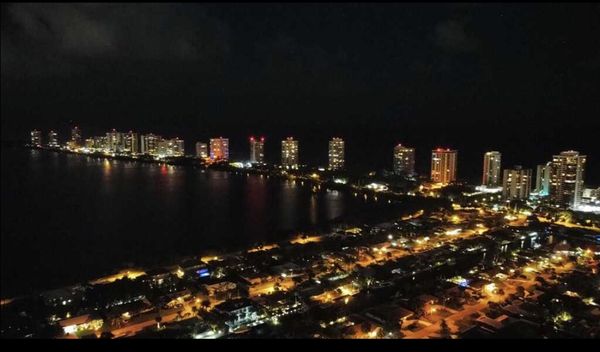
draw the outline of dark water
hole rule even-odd
[[[210,250],[234,249],[260,242],[270,242],[284,239],[295,231],[320,228],[337,218],[381,213],[381,208],[390,206],[335,191],[312,193],[309,184],[280,180],[215,171],[203,171],[191,168],[100,159],[20,148],[2,148],[2,202],[1,249],[2,297],[56,287],[96,277],[129,264],[149,265],[168,261]]]

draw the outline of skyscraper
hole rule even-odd
[[[500,185],[501,153],[497,151],[492,151],[484,153],[483,172],[482,185],[489,187],[497,187]]]
[[[108,148],[107,137],[105,136],[97,136],[93,138],[94,140],[94,148],[102,150],[106,150]]]
[[[574,207],[578,206],[580,202],[584,183],[584,176],[586,156],[580,154],[576,151],[571,150],[562,152],[558,155],[554,155],[551,166],[551,172],[550,193],[551,199],[555,204],[564,206],[568,205]]]
[[[229,139],[220,137],[216,138],[210,139],[210,159],[215,160],[227,161],[229,158]]]
[[[297,169],[299,161],[298,152],[299,154],[298,142],[291,137],[286,138],[288,139],[282,141],[282,147],[281,164],[284,168],[288,168]]]
[[[111,152],[120,152],[124,150],[125,148],[125,139],[122,132],[119,132],[114,129],[106,134],[108,146],[108,150]]]
[[[206,159],[208,156],[208,147],[206,143],[198,142],[197,142],[195,146],[196,152],[196,156],[197,158]]]
[[[184,141],[178,138],[174,138],[170,139],[161,139],[158,144],[158,149],[156,154],[160,157],[179,157],[184,155]]]
[[[537,166],[536,173],[536,180],[535,191],[541,196],[548,196],[549,194],[551,167],[552,162],[547,162],[546,164],[542,164]]]
[[[81,146],[81,131],[78,126],[74,126],[71,131],[71,142],[72,142],[74,146]]]
[[[41,146],[42,144],[42,142],[41,131],[37,130],[33,130],[32,132],[31,130],[31,145],[36,146]]]
[[[264,136],[259,139],[253,138],[255,137],[250,137],[250,162],[253,163],[263,163],[264,161]]]
[[[394,147],[393,156],[393,169],[395,174],[400,175],[413,175],[415,172],[415,149],[404,146],[402,144],[398,144],[398,145]]]
[[[125,150],[132,154],[138,154],[139,152],[139,138],[137,133],[130,131],[129,131],[127,135],[125,137]]]
[[[161,136],[150,133],[151,134],[142,135],[141,140],[141,146],[140,150],[142,154],[151,155],[155,155],[158,151],[159,142],[163,139],[162,138]]]
[[[437,148],[432,151],[431,176],[432,181],[438,183],[444,184],[448,184],[456,180],[456,169],[457,151],[449,149]]]
[[[344,168],[345,164],[345,144],[343,139],[339,138],[334,138],[329,141],[329,152],[328,150],[329,168],[331,170],[339,170]]]
[[[184,156],[185,154],[185,145],[184,140],[180,139],[177,137],[173,139],[172,139],[174,146],[174,150],[173,154],[176,156]]]
[[[527,199],[529,196],[531,185],[531,169],[524,169],[518,165],[511,169],[505,169],[503,174],[502,193],[504,199]]]
[[[155,155],[159,157],[171,156],[171,151],[170,140],[166,139],[161,139],[158,143],[157,151],[156,151]]]
[[[46,144],[50,147],[59,147],[58,139],[57,134],[55,131],[51,130],[48,135],[48,144]]]

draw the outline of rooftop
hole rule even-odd
[[[252,300],[245,298],[240,298],[238,299],[230,300],[220,304],[215,307],[215,310],[227,313],[235,311],[242,308],[250,306],[254,306],[255,304]]]

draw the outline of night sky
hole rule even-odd
[[[362,169],[391,168],[391,149],[399,141],[417,148],[417,171],[429,172],[430,149],[439,145],[459,149],[459,177],[478,181],[484,150],[501,150],[505,167],[517,163],[532,168],[564,149],[576,149],[588,155],[587,183],[600,185],[600,4],[390,4],[368,5],[342,4],[219,4],[114,4],[2,4],[1,25],[1,99],[2,140],[27,139],[30,129],[57,129],[64,140],[70,122],[80,124],[86,137],[113,128],[183,137],[190,153],[195,141],[221,135],[230,137],[233,157],[247,157],[247,138],[250,134],[267,136],[267,160],[279,161],[280,139],[291,134],[300,140],[300,160],[314,164],[325,164],[328,138],[338,135],[346,139],[348,165]]]

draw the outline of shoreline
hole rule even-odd
[[[122,155],[108,155],[104,153],[97,152],[93,153],[83,153],[56,148],[44,147],[38,147],[25,144],[24,148],[46,151],[96,158],[96,159],[119,160],[176,166],[199,168],[206,170],[222,171],[237,174],[245,174],[261,175],[278,179],[304,182],[305,181],[320,187],[317,190],[321,190],[320,186],[325,186],[325,189],[346,191],[350,193],[355,193],[355,196],[373,196],[377,201],[380,197],[384,200],[390,200],[394,199],[400,201],[411,199],[421,199],[426,200],[437,199],[442,200],[444,199],[425,195],[411,195],[395,193],[391,191],[378,191],[371,189],[366,189],[360,186],[349,183],[338,183],[326,181],[301,174],[301,171],[296,170],[295,173],[282,174],[280,170],[275,168],[271,165],[267,165],[267,169],[247,168],[237,168],[224,163],[220,164],[210,165],[203,164],[199,159],[190,156],[174,157],[170,159],[158,160],[148,157],[137,157]],[[340,177],[347,178],[347,174]]]
[[[135,265],[120,267],[99,275],[99,276],[59,286],[36,290],[29,293],[26,292],[7,297],[0,297],[1,306],[7,305],[19,300],[28,298],[37,297],[46,292],[77,286],[93,286],[106,284],[129,276],[122,273],[141,273],[145,274],[149,271],[157,269],[166,269],[174,273],[179,264],[189,260],[195,260],[209,266],[213,257],[220,259],[242,256],[251,253],[265,251],[276,248],[280,248],[313,242],[318,242],[339,236],[338,232],[327,231],[323,229],[314,231],[296,231],[287,234],[286,238],[274,242],[266,243],[255,243],[251,245],[243,246],[244,248],[221,251],[217,250],[212,250],[198,251],[198,254],[192,255],[184,255],[173,258],[167,262],[161,262],[149,265],[140,265],[133,263]],[[337,222],[333,220],[324,227],[333,226]],[[394,221],[392,219],[382,220],[377,223]],[[116,279],[109,279],[117,276],[122,276]],[[136,275],[130,278],[135,279]],[[373,226],[376,224],[369,224],[368,225]],[[400,214],[397,218],[401,218]]]
[[[95,276],[86,278],[82,280],[28,292],[26,291],[2,298],[3,304],[26,297],[36,296],[44,292],[50,291],[64,287],[89,284],[128,270],[140,270],[145,271],[157,268],[170,267],[189,259],[198,259],[209,256],[227,257],[246,254],[250,250],[275,245],[281,247],[290,245],[301,236],[305,235],[323,238],[323,237],[334,233],[331,227],[349,225],[352,220],[357,221],[357,219],[349,219],[347,213],[322,225],[315,225],[314,229],[300,229],[292,231],[281,231],[281,240],[269,243],[260,242],[228,248],[220,248],[200,250],[192,254],[184,255],[150,264],[146,264],[138,262],[133,262],[129,265],[117,266],[110,271],[102,272]],[[271,170],[241,169],[221,165],[214,167],[202,167],[202,170],[208,170],[221,171],[238,174],[266,175],[281,180],[293,180],[297,182],[308,181],[308,187],[313,186],[313,193],[327,192],[329,190],[345,192],[351,196],[353,192],[361,194],[355,196],[356,198],[372,193],[372,197],[367,197],[364,201],[374,202],[373,197],[382,196],[373,191],[358,189],[354,185],[329,183],[319,180],[293,175],[275,175],[270,173]],[[87,157],[92,157],[98,159],[137,161],[161,164],[170,164],[176,166],[192,167],[196,170],[199,165],[176,163],[169,163],[164,161],[118,156],[104,155],[100,153],[89,154],[51,148],[26,146],[26,148]],[[434,200],[428,197],[421,197],[389,195],[391,203],[379,201],[384,208],[388,204],[397,206],[408,200],[410,204],[405,211],[396,208],[398,214],[392,216],[388,214],[385,219],[381,218],[377,221],[368,221],[364,222],[371,224],[390,221],[390,218],[397,218],[417,207],[419,202]]]

